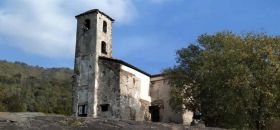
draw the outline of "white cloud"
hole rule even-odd
[[[3,38],[8,39],[10,45],[14,46],[21,49],[26,52],[38,55],[54,58],[69,58],[73,57],[74,53],[75,43],[75,29],[76,29],[74,16],[78,14],[93,8],[98,8],[107,13],[111,16],[117,20],[117,23],[126,23],[132,20],[136,14],[136,10],[131,0],[74,0],[70,1],[66,0],[4,0],[4,4],[0,9],[0,39]]]

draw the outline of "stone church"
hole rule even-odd
[[[98,118],[98,117],[105,118],[129,120],[142,121],[169,122],[189,124],[192,120],[192,112],[179,113],[173,112],[169,104],[169,97],[170,87],[167,83],[167,80],[161,75],[152,75],[124,61],[112,57],[112,26],[114,19],[97,9],[94,9],[76,16],[77,22],[76,47],[73,83],[73,114],[76,116],[84,116]]]

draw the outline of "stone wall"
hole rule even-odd
[[[94,91],[95,77],[95,68],[96,54],[95,49],[96,51],[96,45],[95,41],[96,37],[96,30],[95,22],[91,22],[91,29],[85,32],[83,29],[84,20],[89,19],[92,21],[96,21],[96,15],[94,14],[89,14],[91,15],[82,16],[78,18],[77,19],[77,31],[76,44],[75,63],[74,67],[73,86],[73,115],[78,116],[78,106],[81,105],[87,105],[88,110],[87,111],[88,116],[92,116],[94,115],[93,110],[94,96],[93,94],[95,90]]]
[[[112,118],[121,118],[120,113],[120,78],[119,80],[120,74],[120,65],[117,63],[112,62],[104,60],[99,60],[99,75],[97,80],[99,86],[97,90],[97,117]],[[101,110],[105,108],[101,108],[104,107],[108,107],[108,109],[106,110]]]

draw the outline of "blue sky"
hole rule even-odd
[[[279,35],[280,31],[280,0],[70,0],[0,0],[0,60],[17,61],[25,62],[29,64],[47,67],[66,67],[73,68],[76,26],[76,20],[74,16],[90,9],[97,8],[111,16],[116,20],[113,27],[113,57],[126,61],[152,74],[160,73],[163,68],[172,67],[175,63],[175,51],[186,46],[190,43],[194,43],[199,35],[206,33],[212,34],[216,32],[228,30],[241,34],[248,32],[265,32],[272,35]]]

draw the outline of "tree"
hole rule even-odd
[[[198,37],[197,43],[191,45],[186,48],[183,48],[177,51],[177,64],[172,68],[166,69],[165,72],[171,86],[171,95],[170,104],[175,110],[180,110],[182,103],[185,107],[183,108],[194,111],[198,110],[202,112],[207,126],[216,126],[228,128],[240,128],[263,129],[268,125],[270,121],[280,118],[280,61],[280,37],[274,36],[269,36],[265,34],[254,34],[250,33],[243,35],[237,35],[230,32],[221,32],[213,35],[204,34]]]

